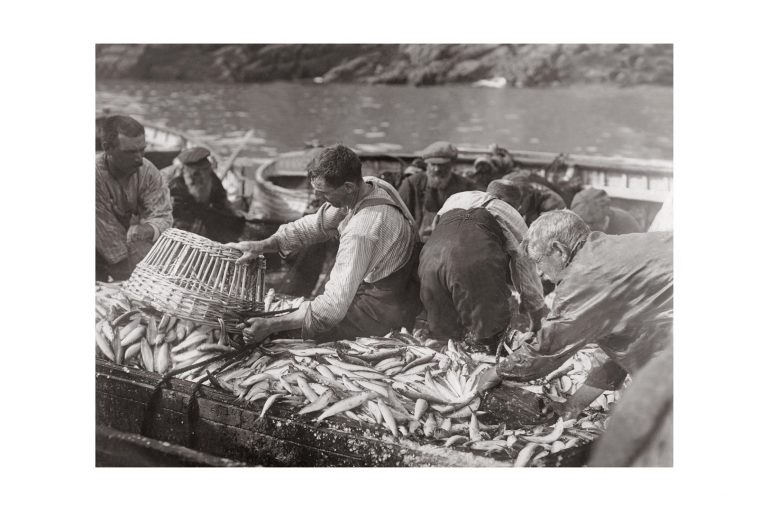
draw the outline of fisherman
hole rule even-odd
[[[115,281],[128,279],[136,265],[147,253],[162,232],[171,227],[173,220],[169,191],[156,167],[144,157],[146,144],[144,126],[130,116],[114,115],[106,118],[102,125],[102,146],[105,152],[96,154],[96,280],[106,281],[110,275]]]
[[[551,185],[548,181],[526,170],[507,174],[500,180],[495,180],[500,192],[504,194],[503,199],[518,210],[529,226],[543,213],[566,208],[566,204],[562,197],[556,192],[547,187]],[[535,188],[534,182],[544,186]]]
[[[571,210],[578,214],[589,226],[594,231],[600,231],[609,235],[616,235],[643,232],[639,224],[630,213],[622,209],[611,206],[611,199],[603,189],[588,188],[576,194],[571,204]]]
[[[480,191],[465,191],[450,196],[436,216],[434,230],[421,252],[419,270],[421,299],[426,311],[430,335],[441,338],[465,339],[471,351],[495,353],[498,341],[507,328],[514,314],[511,309],[511,292],[505,276],[509,276],[520,296],[520,309],[529,315],[531,330],[538,330],[541,317],[546,314],[541,285],[534,262],[520,251],[520,244],[527,231],[524,220],[513,207],[491,194]]]
[[[448,197],[458,192],[473,190],[477,188],[472,182],[454,172],[454,166],[458,153],[457,148],[448,142],[440,141],[429,145],[422,153],[422,157],[427,165],[426,172],[414,174],[405,179],[400,186],[399,193],[415,220],[421,242],[426,242],[431,232],[432,223],[436,214],[443,205]]]
[[[209,150],[201,146],[183,150],[177,157],[178,163],[162,169],[161,174],[170,191],[173,208],[174,227],[203,236],[221,243],[236,241],[242,232],[245,221],[241,212],[236,211],[229,201],[221,181],[214,172]]]
[[[416,157],[410,162],[403,172],[403,179],[414,174],[418,174],[426,171],[427,166],[422,157]]]
[[[513,171],[515,163],[511,154],[505,149],[493,144],[489,155],[482,155],[475,160],[473,164],[473,171],[466,177],[474,182],[477,188],[481,190],[485,190],[491,181],[502,178],[505,175]]]
[[[322,149],[306,167],[313,190],[326,201],[317,212],[281,226],[275,234],[262,241],[227,244],[244,252],[238,262],[243,263],[255,258],[261,253],[278,252],[282,255],[333,238],[340,239],[335,263],[323,293],[312,300],[303,302],[298,310],[279,317],[256,319],[244,332],[247,341],[260,340],[275,332],[300,329],[302,338],[323,341],[353,339],[357,336],[383,335],[393,329],[411,328],[418,312],[418,284],[414,276],[419,252],[415,250],[418,241],[414,220],[395,189],[389,183],[374,177],[362,177],[361,163],[354,151],[341,144]]]
[[[575,353],[590,343],[596,343],[602,351],[604,361],[592,370],[587,380],[565,404],[558,408],[558,413],[567,418],[576,415],[607,389],[618,389],[628,372],[633,377],[658,354],[672,347],[673,293],[672,232],[639,233],[617,236],[594,231],[576,214],[568,210],[545,213],[529,227],[522,250],[536,262],[539,269],[557,284],[553,306],[538,333],[512,337],[523,341],[515,351],[480,377],[480,390],[491,389],[503,379],[527,381],[542,377],[559,367]],[[671,402],[671,385],[664,396],[658,396],[650,403],[645,403],[641,394],[636,404],[623,404],[624,413],[637,418],[649,414],[662,413],[663,403]],[[610,425],[633,423],[631,419],[614,417]],[[640,438],[649,433],[633,431],[624,435]],[[637,424],[652,429],[653,425],[638,420]]]

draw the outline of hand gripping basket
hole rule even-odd
[[[235,325],[250,314],[263,309],[264,284],[266,263],[262,255],[257,262],[239,265],[234,263],[242,253],[200,236],[178,229],[172,228],[165,231],[133,272],[125,287],[126,292],[134,299],[150,305],[162,312],[182,318],[211,325],[218,325],[219,317],[223,320],[228,330],[235,330]]]

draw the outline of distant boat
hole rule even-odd
[[[507,79],[503,77],[494,77],[490,79],[484,79],[476,81],[471,85],[474,87],[503,88],[507,85]]]

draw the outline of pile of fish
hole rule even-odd
[[[616,398],[615,393],[602,395],[578,420],[558,421],[552,426],[510,429],[503,424],[484,424],[480,397],[476,387],[478,376],[495,363],[495,357],[468,353],[457,343],[427,339],[404,332],[394,332],[384,337],[365,337],[322,344],[293,339],[274,339],[244,351],[241,334],[229,335],[224,329],[158,314],[128,299],[116,285],[97,286],[96,323],[97,354],[114,362],[164,374],[172,369],[178,378],[211,385],[259,408],[262,418],[275,403],[295,409],[297,415],[304,416],[319,424],[335,416],[343,416],[358,423],[378,426],[384,436],[410,439],[478,452],[513,461],[515,466],[539,465],[542,458],[594,439],[605,429],[605,413]],[[554,401],[562,401],[583,383],[592,363],[588,349],[580,353],[546,378],[523,387]],[[294,305],[274,303],[275,311]],[[237,357],[221,358],[221,354],[237,352]]]

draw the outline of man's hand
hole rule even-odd
[[[497,386],[502,381],[501,377],[497,374],[495,365],[485,370],[478,378],[476,388],[477,392],[483,393]]]
[[[149,241],[154,237],[154,229],[150,224],[143,223],[139,224],[130,226],[127,233],[127,241],[131,242],[140,240]]]
[[[226,247],[236,249],[244,253],[236,262],[238,264],[244,264],[257,259],[259,255],[267,251],[267,241],[256,241],[252,242],[233,242],[225,244]]]
[[[263,341],[268,336],[274,332],[270,319],[257,317],[255,317],[248,320],[251,325],[243,330],[243,335],[245,343],[259,342]]]

